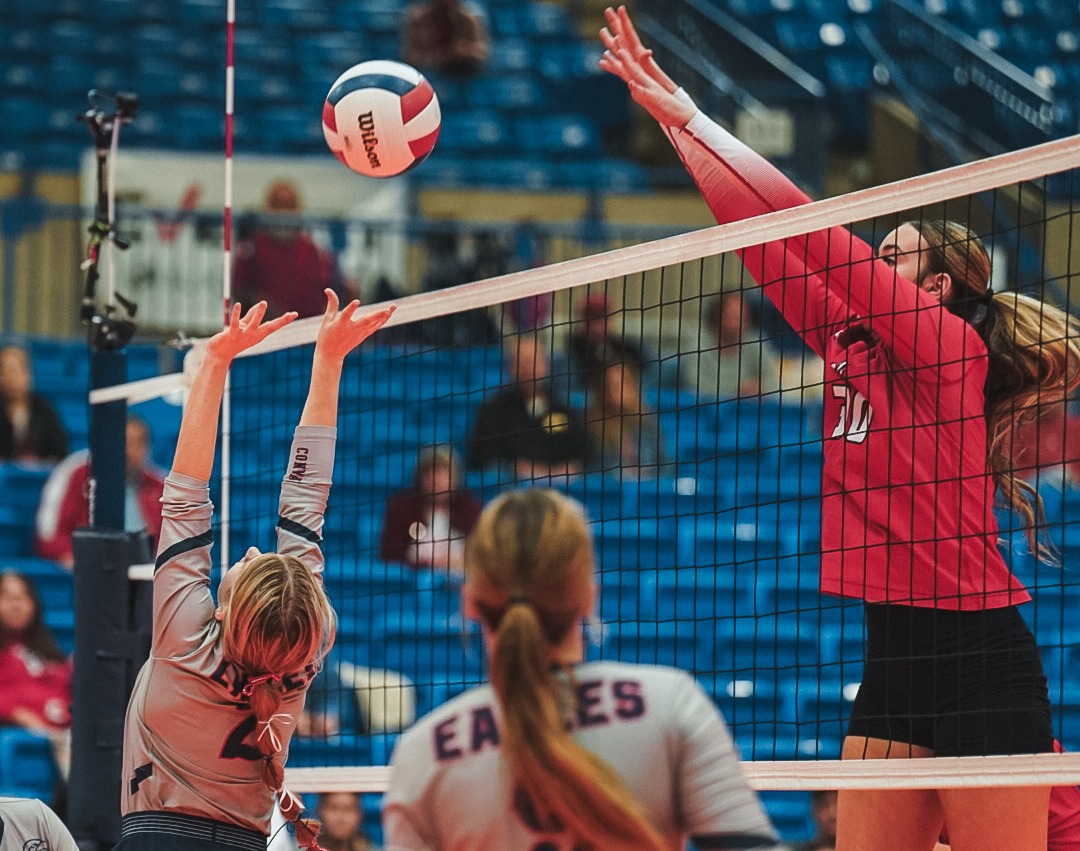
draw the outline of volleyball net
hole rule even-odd
[[[312,690],[305,734],[293,738],[290,783],[301,791],[383,791],[390,752],[399,732],[421,714],[486,679],[481,634],[460,614],[460,543],[473,507],[512,487],[545,486],[571,494],[585,506],[595,537],[599,593],[597,618],[585,626],[588,658],[674,665],[692,672],[720,707],[758,788],[777,789],[1074,783],[1080,781],[1080,755],[1050,755],[834,764],[862,672],[864,629],[862,602],[820,594],[821,526],[823,367],[760,292],[737,258],[738,250],[843,225],[874,246],[904,220],[951,219],[969,224],[991,251],[995,291],[1018,289],[1072,311],[1071,286],[1080,269],[1079,141],[1074,138],[749,220],[404,299],[387,327],[347,360],[342,386],[337,461],[324,534],[328,585],[339,619],[337,645]],[[1065,397],[1045,401],[1019,473],[1039,489],[1048,513],[1042,532],[1059,556],[1057,564],[1039,563],[1030,551],[1019,518],[999,510],[1001,552],[1035,599],[1020,609],[1036,635],[1050,687],[1055,735],[1069,751],[1080,752],[1080,451],[1080,426]],[[317,319],[297,321],[236,362],[231,379],[228,465],[213,485],[229,563],[251,545],[272,549],[278,487],[307,387]],[[419,496],[447,457],[458,458],[457,496],[443,513]],[[97,397],[147,398],[183,381],[175,375],[100,392]],[[447,345],[461,328],[474,329],[471,345]]]

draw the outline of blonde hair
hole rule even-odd
[[[530,489],[503,494],[487,507],[465,544],[466,591],[494,638],[490,674],[493,690],[502,712],[501,748],[515,781],[527,795],[543,829],[566,831],[578,844],[607,851],[639,851],[666,848],[665,843],[613,769],[573,739],[568,730],[564,710],[573,697],[552,671],[551,653],[580,623],[592,601],[594,563],[590,533],[581,507],[570,498],[550,490]]]
[[[224,611],[221,642],[223,655],[251,679],[245,691],[256,719],[256,747],[263,756],[262,777],[266,786],[279,794],[281,810],[285,818],[295,823],[298,845],[310,848],[319,834],[318,822],[301,818],[303,803],[284,787],[284,770],[280,755],[283,739],[280,727],[284,715],[277,714],[284,696],[282,678],[288,675],[303,672],[310,676],[333,644],[335,632],[335,615],[319,579],[296,557],[267,552],[252,559],[238,576]]]
[[[947,272],[955,285],[947,308],[973,323],[988,347],[989,365],[984,391],[988,458],[995,485],[1005,502],[1023,518],[1031,551],[1048,560],[1054,560],[1050,547],[1039,540],[1039,526],[1046,520],[1042,500],[1034,485],[1017,475],[1016,460],[1024,447],[1016,445],[1019,426],[1041,418],[1043,411],[1061,403],[1080,383],[1080,325],[1074,317],[1054,306],[1027,295],[1011,292],[994,293],[990,288],[991,260],[980,239],[966,226],[953,222],[939,220],[923,222],[908,222],[926,241],[930,255],[928,274]]]

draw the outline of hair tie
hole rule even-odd
[[[506,608],[509,608],[515,605],[526,605],[531,606],[532,604],[531,600],[523,593],[519,593],[510,596],[507,601]]]
[[[987,288],[982,294],[982,300],[984,304],[988,306],[992,305],[994,300],[995,292],[992,288]]]
[[[245,697],[250,697],[255,687],[267,683],[281,683],[281,676],[274,674],[265,674],[250,678],[243,688],[241,693]]]

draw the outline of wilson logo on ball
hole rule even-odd
[[[328,145],[337,158],[352,170],[371,177],[388,177],[400,174],[423,161],[433,149],[441,128],[441,113],[435,92],[428,81],[410,65],[386,60],[373,60],[353,66],[335,81],[325,101],[322,115],[323,131]]]

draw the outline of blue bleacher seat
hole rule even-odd
[[[626,570],[675,567],[679,562],[678,526],[674,521],[639,519],[597,520],[592,527],[599,566],[606,570],[616,566]]]
[[[505,111],[546,110],[548,102],[547,93],[542,84],[530,75],[510,73],[492,77],[482,77],[473,81],[468,94],[471,105]]]
[[[265,0],[260,5],[260,20],[267,28],[278,28],[284,31],[320,31],[332,29],[336,20],[329,10],[319,3],[315,3],[310,0]]]
[[[662,621],[670,620],[708,623],[717,618],[727,619],[746,609],[752,597],[753,577],[747,572],[740,572],[732,569],[701,567],[683,567],[672,569],[660,569],[654,572],[639,574],[640,580],[649,580],[655,588],[653,606],[656,618]],[[647,594],[650,589],[647,585],[642,591]]]
[[[817,665],[820,658],[820,634],[816,628],[803,625],[791,618],[766,616],[752,618],[738,617],[733,624],[720,622],[715,631],[715,670],[718,674],[732,672],[737,679],[755,679],[765,673],[772,675],[794,671],[798,666]]]
[[[810,797],[808,793],[767,791],[760,794],[761,800],[771,820],[784,839],[793,842],[808,839],[813,835],[813,824],[810,814]]]
[[[49,802],[52,798],[52,789],[56,778],[50,743],[46,737],[18,728],[2,728],[0,732],[0,781],[3,785],[33,790],[33,796]]]
[[[523,150],[554,157],[573,155],[581,156],[599,153],[599,137],[595,126],[590,119],[582,115],[551,115],[543,117],[522,117],[515,121],[515,132],[517,143]]]
[[[794,719],[793,695],[786,688],[780,687],[767,675],[754,678],[732,678],[724,674],[718,676],[703,678],[710,695],[728,724],[737,729],[742,725],[773,724]]]
[[[711,672],[714,666],[712,633],[695,623],[678,621],[661,623],[625,621],[607,625],[608,633],[603,644],[604,657],[620,661],[649,664],[672,665],[693,672]]]
[[[532,69],[534,62],[534,52],[530,42],[522,38],[506,38],[497,39],[491,46],[490,68],[494,72],[524,72]]]
[[[475,110],[444,115],[439,144],[444,150],[474,153],[496,153],[508,149],[511,143],[511,135],[504,118],[495,112]]]

